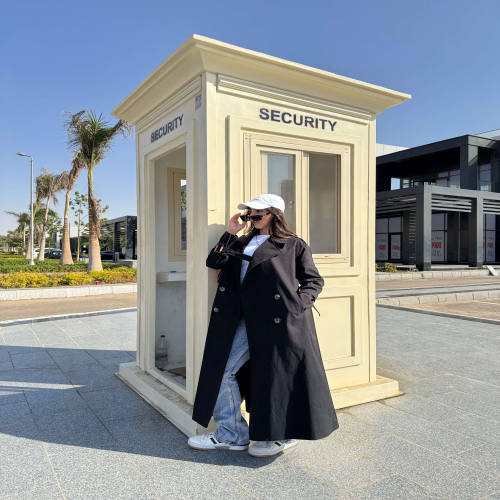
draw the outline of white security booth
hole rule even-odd
[[[188,435],[207,432],[190,418],[196,390],[211,307],[217,285],[217,272],[205,266],[206,257],[223,232],[238,203],[265,192],[279,194],[286,202],[285,215],[297,234],[310,244],[317,267],[326,283],[315,305],[322,315],[314,314],[323,360],[336,409],[401,394],[396,381],[376,375],[375,282],[375,115],[410,98],[405,94],[195,35],[189,38],[111,112],[115,117],[127,120],[136,126],[138,219],[138,339],[136,362],[120,365],[119,376]],[[164,334],[168,348],[168,364],[161,370],[155,367],[155,343]]]

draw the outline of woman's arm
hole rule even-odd
[[[317,269],[314,263],[310,247],[302,240],[302,245],[296,258],[296,277],[299,282],[300,290],[300,297],[303,307],[307,309],[313,307],[314,302],[324,286],[324,281]]]
[[[232,234],[227,231],[225,231],[217,244],[210,252],[206,260],[206,266],[215,269],[222,269],[227,263],[229,259],[229,253],[224,252],[224,249],[229,246],[236,241],[237,237],[235,234]]]

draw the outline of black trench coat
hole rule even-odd
[[[209,254],[206,263],[208,267],[222,270],[211,314],[193,412],[193,420],[205,427],[209,424],[218,395],[223,375],[231,349],[241,311],[245,319],[250,355],[250,360],[237,372],[237,379],[246,410],[250,413],[249,438],[255,441],[290,439],[316,440],[326,437],[339,427],[323,365],[312,313],[313,303],[323,287],[324,282],[314,264],[310,248],[304,240],[294,236],[284,239],[270,237],[257,248],[252,257],[241,255],[250,240],[249,236],[238,237],[225,231],[216,247]],[[250,261],[246,275],[240,287],[240,273],[243,258]]]

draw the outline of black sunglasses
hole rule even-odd
[[[240,219],[244,222],[246,222],[250,220],[256,221],[260,221],[264,218],[263,217],[270,214],[270,212],[269,212],[265,214],[255,215],[244,214],[243,216],[240,216]]]

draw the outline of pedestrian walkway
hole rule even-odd
[[[136,340],[136,313],[122,313],[6,327],[0,338],[0,447],[3,456],[0,471],[0,496],[19,500],[126,499],[276,499],[435,500],[443,498],[466,500],[500,500],[500,368],[498,326],[424,315],[400,310],[377,308],[378,339],[378,374],[399,380],[404,396],[356,406],[338,412],[340,428],[325,440],[304,442],[283,455],[262,459],[251,458],[246,452],[200,452],[187,447],[185,436],[115,376],[119,363],[134,360]]]
[[[137,293],[127,293],[125,294],[113,294],[93,295],[78,297],[71,297],[42,299],[20,300],[8,300],[0,301],[0,322],[4,321],[55,315],[60,315],[117,309],[135,307],[137,306]]]
[[[441,294],[458,293],[497,290],[500,290],[500,280],[496,284],[487,284],[446,286],[422,287],[407,289],[385,290],[376,290],[376,298],[398,297],[413,296],[418,296],[432,294],[432,295]]]

